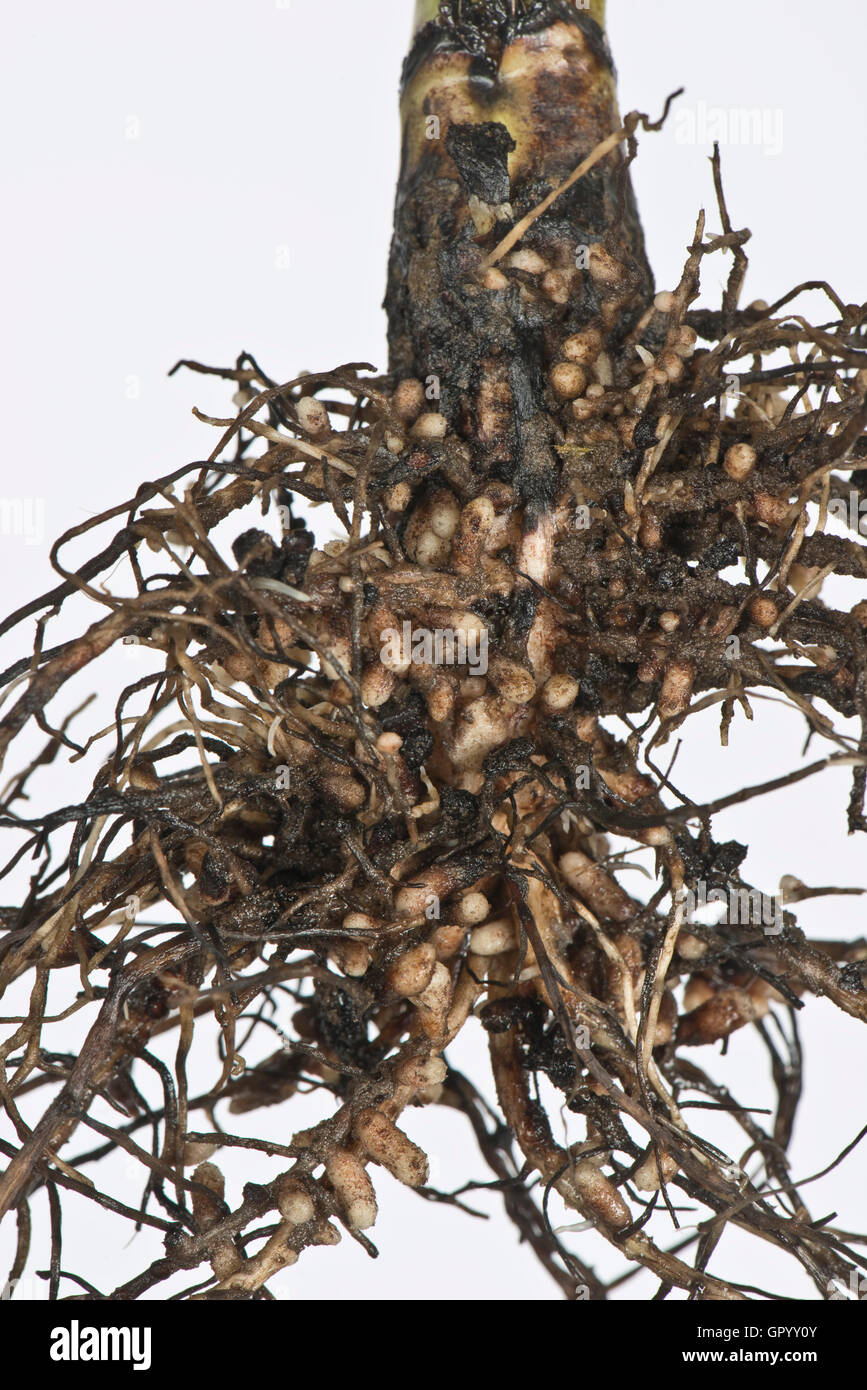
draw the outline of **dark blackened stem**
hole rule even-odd
[[[416,0],[414,26],[414,32],[438,16],[441,7],[440,0]],[[600,26],[604,26],[605,6],[605,0],[587,0],[583,7]],[[506,0],[506,6],[511,13],[516,13],[527,6],[523,4],[523,0]]]
[[[521,474],[529,471],[545,493],[555,485],[548,441],[551,417],[561,404],[551,387],[550,368],[562,359],[562,343],[593,324],[612,353],[653,292],[641,231],[619,144],[532,223],[511,252],[493,268],[483,264],[513,225],[528,214],[620,125],[612,63],[601,24],[601,5],[587,11],[565,0],[529,5],[508,0],[447,0],[417,32],[404,68],[402,156],[386,299],[391,373],[428,382],[450,429],[473,446],[474,466],[484,472],[509,472],[520,490]],[[423,0],[421,19],[434,8]]]

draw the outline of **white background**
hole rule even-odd
[[[227,389],[202,378],[165,373],[182,356],[225,365],[247,348],[277,380],[359,359],[385,368],[385,322],[381,307],[398,147],[396,87],[412,16],[408,0],[149,0],[46,0],[6,12],[0,91],[5,207],[2,225],[3,361],[2,497],[43,502],[46,537],[0,536],[4,611],[52,584],[47,542],[139,484],[211,451],[213,433],[192,418],[190,406],[230,414]],[[687,86],[676,110],[760,108],[783,120],[782,152],[723,144],[723,169],[732,223],[753,229],[746,297],[771,301],[804,278],[828,278],[846,302],[864,299],[863,71],[867,10],[855,0],[730,0],[725,6],[686,0],[611,0],[609,29],[620,74],[621,107],[658,114],[668,91]],[[383,1177],[375,1264],[354,1244],[306,1253],[281,1290],[286,1298],[557,1298],[556,1288],[517,1241],[494,1194],[476,1197],[487,1223],[424,1202]],[[845,838],[846,775],[829,773],[716,822],[717,834],[752,838],[748,873],[770,893],[786,871],[813,883],[865,884],[864,844]],[[824,1166],[864,1123],[864,1040],[856,1025],[820,1001],[808,1009],[806,1099],[793,1150],[793,1174],[798,1179]],[[681,144],[674,119],[662,134],[643,137],[635,182],[659,289],[676,283],[700,205],[717,228],[707,144]],[[720,754],[713,718],[694,722],[676,768],[681,786],[698,799],[777,772],[799,758],[804,724],[779,704],[757,703],[755,725],[737,721],[728,754]],[[159,1241],[147,1233],[118,1250],[102,1212],[75,1198],[68,1209],[64,1263],[108,1289],[159,1253]],[[710,1267],[793,1297],[815,1297],[813,1287],[768,1248],[728,1233]],[[440,1186],[486,1175],[460,1118],[416,1111],[407,1128],[435,1153]],[[704,1048],[695,1058],[757,1107],[769,1100],[764,1050],[743,1032],[732,1039],[726,1063]],[[807,1193],[816,1217],[835,1210],[848,1231],[867,1226],[861,1151]],[[798,920],[815,935],[864,934],[862,899],[831,899],[804,905]],[[85,795],[83,771],[61,760],[39,786],[46,806]],[[594,1235],[565,1237],[602,1272],[620,1268]],[[483,1082],[486,1055],[478,1032],[452,1059]],[[115,692],[130,674],[113,653],[99,666],[98,685]],[[729,263],[706,264],[703,302],[716,306]],[[272,1170],[227,1159],[233,1199],[243,1178]],[[812,294],[801,305],[815,323],[834,317],[828,302]],[[33,1204],[43,1243],[28,1272],[47,1266],[45,1211]],[[27,650],[22,632],[3,643],[4,665]],[[272,1110],[268,1133],[287,1138],[291,1119]],[[0,1280],[8,1267],[13,1231],[0,1232]],[[740,1150],[730,1130],[709,1127],[735,1158]],[[653,1280],[626,1285],[621,1296],[651,1295]],[[16,888],[2,885],[0,901],[13,901]]]

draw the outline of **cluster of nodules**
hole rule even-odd
[[[412,1187],[424,1186],[428,1179],[428,1158],[390,1117],[445,1078],[445,1064],[438,1058],[406,1060],[399,1068],[394,1096],[388,1107],[360,1109],[339,1142],[325,1147],[322,1165],[311,1151],[310,1163],[301,1162],[277,1182],[275,1198],[280,1221],[256,1254],[246,1256],[231,1235],[218,1235],[210,1245],[208,1256],[217,1281],[216,1290],[229,1296],[244,1297],[254,1294],[279,1272],[295,1264],[305,1247],[337,1245],[341,1238],[339,1226],[330,1218],[336,1215],[352,1231],[365,1231],[374,1225],[377,1215],[376,1193],[366,1165],[379,1164],[400,1182]],[[224,1174],[216,1164],[207,1160],[194,1168],[192,1196],[193,1212],[202,1235],[220,1226],[227,1214]],[[293,1143],[298,1150],[316,1142],[313,1132],[295,1134]],[[312,1171],[324,1165],[323,1182],[313,1178]],[[177,1253],[183,1256],[182,1241]]]
[[[522,935],[502,879],[444,854],[437,831],[451,793],[491,797],[493,830],[504,842],[519,824],[536,828],[572,791],[526,777],[544,758],[541,739],[523,774],[492,775],[489,755],[552,721],[585,747],[599,777],[619,805],[645,802],[659,790],[621,759],[595,717],[579,706],[580,682],[568,665],[569,636],[559,624],[557,542],[570,531],[578,494],[564,469],[562,497],[529,525],[523,499],[507,476],[474,476],[472,446],[455,434],[421,380],[404,379],[395,386],[383,436],[388,454],[409,464],[381,495],[386,520],[401,543],[404,562],[377,532],[372,543],[331,542],[312,552],[301,580],[312,603],[302,612],[322,667],[308,682],[304,717],[322,739],[341,739],[353,761],[311,756],[310,742],[287,725],[276,735],[277,756],[303,771],[341,814],[351,813],[363,843],[394,886],[391,910],[344,911],[326,952],[331,964],[359,994],[382,1042],[401,1052],[382,1065],[393,1083],[387,1099],[351,1112],[343,1131],[321,1149],[325,1185],[303,1173],[286,1179],[278,1197],[282,1224],[259,1254],[245,1261],[231,1242],[213,1255],[214,1271],[226,1289],[249,1292],[294,1259],[304,1246],[339,1239],[329,1213],[360,1232],[376,1219],[376,1199],[368,1167],[377,1163],[411,1187],[427,1182],[427,1158],[396,1123],[404,1108],[439,1099],[446,1073],[441,1054],[475,1012],[495,1036],[542,1014],[545,1036],[528,1039],[524,1060],[571,1093],[576,1079],[533,946]],[[561,893],[530,876],[527,904],[553,969],[619,1020],[619,1035],[589,1015],[593,1047],[628,1089],[635,1088],[635,1030],[644,1005],[645,965],[654,925],[603,864],[607,850],[591,821],[570,813],[535,843]],[[652,397],[684,381],[697,337],[686,325],[667,329],[677,299],[662,293],[639,322],[635,337],[664,347],[635,346],[635,364],[611,361],[604,319],[562,339],[547,372],[550,398],[567,443],[637,449],[636,425],[648,413],[656,427],[643,452],[667,436]],[[780,997],[768,981],[716,954],[707,937],[681,930],[675,962],[655,1015],[653,1049],[714,1044],[763,1014]],[[666,718],[689,708],[696,668],[671,652],[684,616],[675,604],[654,616],[659,638],[636,668],[639,681],[659,682],[659,713]],[[288,617],[259,627],[256,645],[274,658],[270,663],[237,650],[223,662],[229,675],[268,690],[286,686],[285,653],[306,663],[311,653]],[[483,277],[483,287],[496,292],[509,269],[538,277],[538,292],[553,297],[566,289],[535,252],[521,251]],[[479,431],[493,439],[513,405],[494,364],[480,394]],[[732,438],[712,460],[734,483],[746,483],[758,463],[755,448]],[[301,398],[296,414],[309,439],[325,442],[332,432],[327,407],[313,398]],[[651,551],[664,543],[652,510],[639,496],[632,535]],[[660,824],[633,836],[671,860],[677,857],[671,832]],[[324,1080],[339,1084],[339,1070],[326,1074],[330,1041],[299,1017],[299,1036],[326,1058]],[[771,630],[780,613],[772,597],[757,595],[748,612],[760,629]],[[787,516],[759,492],[750,504],[760,523],[781,528]],[[377,853],[381,826],[403,822],[393,858]],[[609,279],[615,308],[621,267],[597,256],[595,280]],[[519,641],[503,620],[523,595],[528,616]],[[654,1156],[635,1175],[638,1188],[658,1187],[660,1169]],[[629,597],[622,576],[607,585],[612,601]],[[536,862],[515,843],[513,864],[531,870]],[[735,608],[718,614],[718,636],[726,636]],[[767,975],[779,966],[771,944],[762,950]],[[208,1163],[196,1171],[204,1185],[220,1183]],[[304,476],[321,486],[323,467],[310,463]],[[311,1162],[320,1153],[318,1132],[310,1130]],[[663,1154],[662,1177],[671,1177],[677,1166]],[[367,738],[357,729],[359,693]],[[563,895],[571,896],[576,912],[564,912]]]
[[[561,432],[552,452],[561,463],[559,493],[548,514],[527,527],[525,502],[505,468],[478,471],[480,456],[488,466],[508,439],[515,412],[505,363],[497,357],[481,361],[475,408],[476,446],[457,436],[419,379],[402,379],[395,388],[386,443],[391,454],[409,462],[409,473],[387,489],[383,499],[408,561],[422,571],[474,580],[479,596],[507,600],[528,583],[544,588],[569,608],[595,570],[600,576],[594,622],[642,636],[635,672],[639,681],[657,685],[660,717],[673,719],[688,710],[697,672],[695,661],[682,651],[693,632],[723,643],[744,620],[773,635],[793,594],[809,600],[818,569],[791,563],[787,568],[788,586],[772,584],[742,604],[704,601],[700,612],[688,612],[682,601],[640,613],[632,600],[628,543],[662,564],[672,535],[674,550],[711,507],[720,512],[720,527],[735,519],[783,540],[800,506],[791,499],[796,482],[779,478],[768,492],[758,482],[759,451],[749,439],[758,412],[776,419],[786,403],[778,391],[746,385],[731,420],[720,421],[712,394],[704,408],[689,404],[686,418],[681,394],[700,378],[705,351],[696,351],[696,330],[681,322],[683,306],[678,295],[661,291],[633,327],[631,349],[612,356],[608,321],[629,289],[626,269],[600,248],[591,248],[590,274],[614,296],[603,300],[599,321],[561,339],[547,368],[548,404]],[[524,652],[491,666],[488,687],[518,705],[526,704],[558,670],[557,608],[542,600]],[[455,711],[455,683],[447,674],[412,667],[408,648],[366,669],[365,697],[374,706],[391,698],[394,677],[406,678],[424,691],[432,721],[443,724]],[[564,539],[575,539],[576,506],[596,520],[606,512],[607,539],[601,552],[594,531],[592,564],[563,579],[555,547]],[[493,291],[509,283],[505,272],[517,270],[538,280],[537,294],[555,294],[554,273],[536,251],[522,249],[482,275],[482,284]],[[481,635],[484,624],[478,613],[454,612],[428,585],[424,602],[439,622]],[[376,647],[399,616],[383,595],[370,616],[370,642]],[[742,553],[728,526],[721,566]],[[653,569],[637,566],[642,585],[652,583]],[[475,485],[470,498],[461,484],[469,477]]]
[[[481,273],[480,282],[485,291],[505,291],[519,274],[521,296],[529,310],[535,300],[566,307],[576,291],[576,281],[586,273],[599,303],[598,318],[574,333],[551,328],[547,350],[551,357],[547,367],[548,405],[566,429],[604,418],[614,423],[620,442],[630,447],[635,424],[649,404],[655,390],[682,386],[687,379],[690,361],[696,353],[697,333],[688,324],[670,322],[678,304],[674,293],[661,291],[633,328],[634,349],[631,360],[616,362],[609,348],[612,334],[631,307],[635,290],[630,268],[597,243],[586,249],[586,272],[568,266],[552,265],[537,250],[526,248],[512,252],[499,266],[492,266]],[[654,350],[642,345],[642,339],[657,346]]]
[[[378,1213],[373,1172],[378,1165],[407,1186],[420,1187],[429,1181],[426,1155],[397,1122],[408,1107],[439,1102],[447,1074],[442,1054],[475,1014],[493,1038],[516,1029],[527,1072],[545,1072],[566,1097],[607,1095],[590,1073],[578,1076],[560,1021],[554,1018],[537,951],[523,936],[502,873],[458,854],[433,863],[409,853],[392,864],[393,900],[389,909],[343,910],[325,953],[332,971],[339,972],[366,1026],[376,1029],[371,1048],[383,1058],[369,1075],[369,1095],[343,1106],[339,1129],[317,1127],[292,1137],[299,1160],[275,1192],[281,1222],[258,1253],[246,1258],[231,1238],[217,1242],[208,1252],[220,1291],[248,1297],[310,1246],[337,1243],[341,1224],[358,1233],[373,1227]],[[596,1055],[631,1095],[636,1093],[634,1038],[643,1003],[649,947],[656,935],[641,904],[626,892],[606,862],[611,847],[589,819],[572,812],[557,817],[529,851],[512,850],[516,866],[546,865],[560,893],[538,878],[528,879],[526,902],[546,952],[564,987],[575,1026],[586,1020]],[[713,1044],[760,1017],[779,996],[770,983],[716,950],[712,939],[683,928],[655,1022],[652,1046],[658,1057],[677,1047]],[[557,797],[540,781],[510,771],[495,779],[492,830],[506,837],[515,817],[529,831],[547,822]],[[588,1120],[588,1160],[576,1161],[572,1175],[587,1210],[618,1230],[632,1219],[623,1198],[599,1170],[607,1148]],[[321,1082],[346,1096],[339,1046],[321,1023],[315,997],[295,1012],[294,1028],[303,1045],[315,1049],[306,1066]],[[627,768],[603,765],[614,748],[591,715],[577,717],[576,730],[598,756],[604,780],[620,801],[634,801],[650,794],[650,782]],[[225,1217],[220,1170],[207,1161],[195,1170],[195,1181],[212,1191],[212,1198],[194,1190],[194,1209],[203,1231]],[[676,1175],[678,1164],[668,1153],[647,1154],[630,1179],[639,1190],[652,1191]],[[640,833],[640,841],[663,852],[672,849],[672,833],[661,825]],[[768,972],[777,966],[771,942],[761,952]],[[572,1015],[571,1005],[582,998],[590,1010]],[[436,794],[426,807],[435,821]]]
[[[463,861],[447,861],[406,873],[395,894],[393,918],[352,910],[339,923],[347,938],[331,943],[329,961],[350,981],[369,986],[369,1010],[380,1040],[410,1040],[397,1059],[383,1064],[384,1074],[393,1073],[394,1091],[378,1108],[365,1108],[352,1122],[348,1140],[325,1159],[325,1173],[345,1222],[364,1230],[376,1219],[376,1200],[366,1164],[378,1164],[412,1187],[427,1180],[425,1157],[393,1121],[407,1105],[438,1102],[447,1072],[441,1054],[474,1013],[494,1037],[515,1029],[526,1070],[545,1073],[579,1111],[585,1107],[580,1097],[608,1095],[590,1073],[576,1074],[575,1058],[550,1007],[550,998],[534,946],[522,936],[501,877],[492,872],[468,884]],[[637,1086],[632,1039],[642,1007],[649,937],[638,919],[642,911],[602,861],[608,846],[588,820],[574,818],[543,839],[543,854],[561,891],[581,905],[581,914],[564,912],[558,895],[538,880],[530,880],[528,905],[546,949],[572,1004],[578,996],[602,1005],[602,1013],[574,1013],[573,1023],[587,1019],[592,1047],[631,1094]],[[765,1015],[770,1004],[782,998],[770,982],[743,965],[733,966],[707,942],[684,928],[654,1026],[653,1051],[712,1044]],[[598,1171],[604,1146],[589,1127],[587,1145],[597,1157],[588,1171],[579,1163],[575,1179],[585,1176],[594,1192],[610,1186]],[[533,825],[543,816],[548,800],[538,787],[518,793],[519,808]],[[632,1178],[638,1189],[652,1191],[661,1183],[656,1157],[649,1154]],[[612,1188],[602,1217],[616,1226],[628,1224],[628,1210]],[[298,1015],[301,1036],[328,1056],[328,1043]],[[662,1176],[669,1181],[677,1171],[677,1162],[662,1154]],[[767,968],[776,966],[771,946],[762,953]],[[653,837],[659,846],[669,833],[661,828]],[[494,824],[504,831],[506,818],[495,813]],[[443,916],[427,920],[433,903]],[[410,933],[398,942],[397,929]],[[569,994],[570,980],[579,994]]]

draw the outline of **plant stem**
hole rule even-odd
[[[536,209],[620,124],[613,66],[604,33],[594,13],[561,0],[525,7],[421,0],[416,13],[416,33],[404,67],[402,91],[402,154],[386,300],[389,323],[390,370],[396,378],[413,377],[429,383],[449,426],[473,447],[475,469],[498,472],[521,455],[528,425],[546,414],[544,380],[565,339],[602,316],[610,341],[625,333],[653,289],[621,142],[525,230],[511,259],[497,271],[486,269],[485,259],[519,219]],[[539,295],[520,283],[522,266],[546,267]],[[538,456],[544,428],[529,429]],[[614,286],[593,274],[610,266]],[[511,266],[520,272],[507,283],[502,272]]]

